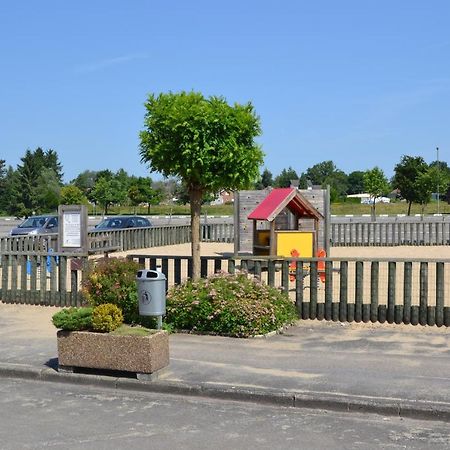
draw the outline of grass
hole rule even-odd
[[[342,215],[351,214],[356,215],[371,214],[371,205],[349,202],[331,203],[331,214],[336,215]],[[408,206],[406,202],[402,201],[399,201],[387,204],[376,204],[376,215],[385,214],[392,215],[403,214],[407,214]],[[438,209],[436,200],[426,205],[424,212],[425,215],[436,214]],[[450,206],[444,201],[439,201],[439,212],[442,214],[450,214]],[[422,209],[421,205],[413,204],[411,210],[411,215],[420,214],[422,213]]]
[[[124,324],[123,323],[120,327],[109,333],[112,335],[116,335],[123,336],[127,335],[132,336],[147,336],[156,332],[156,330],[152,330],[141,326],[132,326]]]

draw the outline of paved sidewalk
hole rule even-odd
[[[450,421],[450,332],[444,328],[395,325],[347,324],[312,321],[304,321],[280,334],[265,338],[251,339],[239,339],[174,333],[170,338],[170,365],[153,381],[147,381],[91,375],[57,373],[56,330],[49,320],[57,308],[0,304],[0,376],[34,378],[51,381],[103,384],[114,388],[208,396],[233,399],[348,411],[354,410],[415,417],[434,418]]]

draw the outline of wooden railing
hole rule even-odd
[[[87,257],[81,257],[74,255],[47,253],[24,254],[20,253],[2,254],[0,300],[6,303],[17,303],[54,306],[81,306],[80,284],[83,268],[87,262]]]
[[[331,222],[331,246],[384,246],[415,245],[419,246],[426,245],[446,245],[450,244],[450,221],[444,220],[432,220],[425,218],[422,220],[414,218],[402,218],[401,220],[397,219],[385,219],[373,222],[365,221],[357,219],[347,222]]]

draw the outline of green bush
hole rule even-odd
[[[79,308],[71,307],[62,310],[56,313],[52,317],[52,321],[56,328],[57,328],[69,331],[77,331],[88,330],[92,328],[92,321],[93,309],[86,307]]]
[[[139,316],[136,283],[136,274],[139,268],[136,262],[122,258],[103,258],[91,264],[86,273],[83,283],[82,290],[84,297],[92,307],[107,303],[115,304],[122,310],[124,318],[124,322],[130,324],[139,322]]]
[[[181,285],[172,287],[167,294],[166,322],[176,329],[183,329],[242,337],[266,333],[278,329],[283,325],[294,321],[297,317],[295,306],[286,295],[254,278],[249,278],[244,272],[235,275],[227,274],[217,274],[207,279],[201,279],[197,281],[188,281]]]
[[[106,303],[98,306],[94,308],[92,315],[92,327],[94,331],[103,332],[109,332],[113,331],[119,327],[123,322],[123,315],[121,310],[116,304]]]

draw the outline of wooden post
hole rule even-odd
[[[333,283],[333,261],[326,261],[325,264],[325,307],[324,316],[325,320],[333,320],[332,309],[333,303],[332,305]]]
[[[444,272],[445,264],[442,262],[436,262],[436,299],[435,318],[435,322],[438,327],[442,326],[444,323]]]
[[[348,297],[347,299],[348,293],[348,261],[340,261],[340,287],[339,310],[339,321],[343,322],[347,321],[347,305]]]
[[[269,256],[276,256],[277,254],[277,245],[276,240],[275,225],[275,221],[274,219],[271,223],[270,221],[270,245]]]
[[[355,322],[362,322],[362,316],[363,294],[363,277],[364,263],[361,261],[356,261],[356,277],[355,284],[356,282],[355,291]]]
[[[412,262],[404,262],[404,269],[403,292],[404,302],[403,315],[403,323],[407,324],[411,323],[412,287]]]
[[[427,324],[427,316],[428,284],[428,262],[420,262],[420,284],[419,291],[420,289],[419,312],[419,322],[422,326]]]
[[[379,320],[378,313],[378,299],[379,277],[379,262],[373,261],[371,264],[371,280],[370,282],[371,286],[370,297],[371,301],[370,308],[370,319],[373,324]]]
[[[394,323],[395,317],[395,310],[396,288],[396,263],[391,260],[388,264],[388,289],[387,320],[390,324]]]

